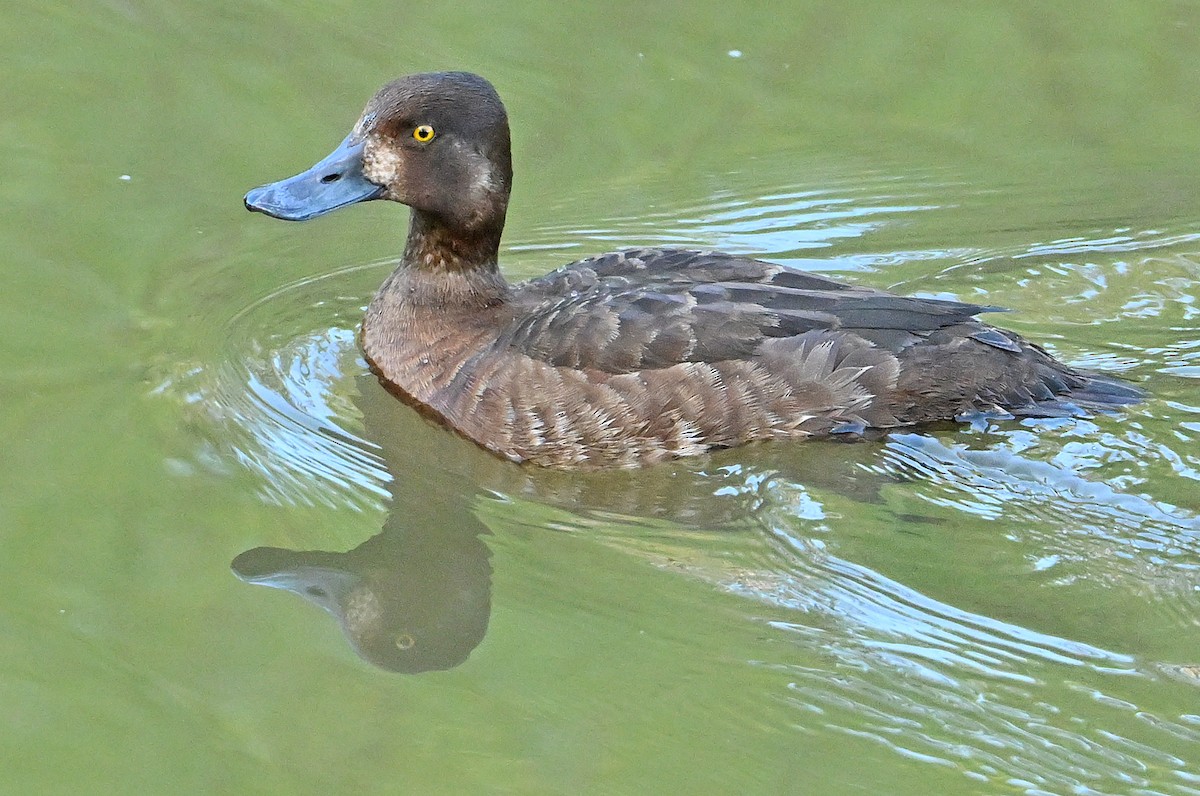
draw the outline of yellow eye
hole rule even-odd
[[[434,129],[428,125],[419,125],[414,129],[412,134],[414,139],[419,142],[423,143],[431,141],[435,135]]]

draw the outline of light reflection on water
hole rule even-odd
[[[530,239],[511,246],[513,252],[547,250],[560,246],[552,241],[587,239],[590,250],[576,256],[614,248],[649,245],[710,249],[758,257],[809,270],[866,270],[892,262],[937,259],[960,253],[938,250],[827,255],[823,250],[860,239],[909,215],[939,209],[933,198],[941,184],[919,177],[904,180],[878,175],[863,177],[857,181],[804,189],[745,186],[750,195],[726,187],[713,192],[703,204],[652,210],[625,217],[610,217],[604,227],[591,223],[586,227],[555,222],[538,225],[529,235]],[[738,183],[736,175],[731,175],[730,182]],[[811,256],[821,252],[821,260]]]
[[[252,303],[227,322],[226,337],[232,343],[226,359],[213,368],[194,368],[168,377],[156,390],[184,396],[187,413],[195,423],[214,425],[221,431],[211,438],[226,449],[216,455],[230,458],[260,478],[260,496],[269,503],[285,505],[320,505],[358,510],[380,509],[388,494],[389,476],[379,457],[378,446],[353,430],[359,413],[353,403],[354,379],[367,368],[356,348],[356,328],[366,297],[334,297],[338,280],[356,272],[377,270],[380,263],[341,269],[318,278],[295,281]]]
[[[1184,756],[1200,738],[1200,720],[1190,713],[1140,705],[1127,683],[1160,680],[1197,662],[1153,659],[1132,648],[1113,649],[957,606],[840,554],[846,532],[858,523],[880,525],[868,510],[859,519],[837,491],[752,462],[771,453],[765,447],[747,449],[742,463],[706,469],[684,466],[678,471],[701,497],[677,513],[673,531],[540,483],[537,473],[490,485],[517,512],[541,503],[569,508],[575,518],[546,526],[581,533],[679,576],[696,578],[770,610],[757,621],[791,643],[821,651],[822,667],[767,660],[746,662],[780,674],[778,698],[795,709],[796,730],[833,732],[877,742],[908,758],[954,769],[977,781],[1031,791],[1145,786],[1166,780],[1187,784],[1200,759]],[[1168,622],[1193,627],[1200,558],[1200,505],[1178,505],[1155,495],[1162,473],[1197,481],[1194,429],[1174,419],[1197,414],[1194,406],[1151,401],[1156,418],[1141,408],[1117,418],[1030,421],[935,433],[899,433],[871,446],[859,468],[875,493],[898,492],[929,507],[930,517],[886,515],[894,526],[925,534],[939,522],[989,524],[1030,552],[1022,574],[1032,591],[1095,584],[1155,603]],[[355,329],[367,295],[330,298],[339,279],[359,270],[385,275],[386,264],[370,264],[289,285],[256,302],[231,320],[226,361],[167,379],[159,392],[192,396],[184,403],[218,428],[225,456],[257,475],[266,502],[382,510],[388,505],[391,462],[361,428],[357,381],[365,367],[355,348]],[[586,237],[604,248],[646,243],[703,245],[808,266],[801,252],[864,236],[900,218],[937,209],[937,204],[868,186],[858,191],[782,190],[754,200],[720,191],[706,205],[668,210],[587,230],[547,227],[507,251],[539,254],[572,248],[559,240]],[[1178,274],[1194,261],[1144,259],[1133,267],[1168,263],[1169,274],[1154,283],[1174,293],[1158,304],[1114,293],[1116,281],[1084,263],[1039,265],[1090,286],[1080,296],[1122,308],[1112,318],[1182,309],[1190,321],[1196,284]],[[1163,345],[1077,353],[1076,365],[1190,377],[1196,342],[1188,339]],[[1195,240],[1194,235],[1147,233],[1055,241],[1003,256],[1049,258],[1155,249]],[[924,260],[953,260],[932,279],[953,278],[966,252],[841,253],[819,266],[857,270]],[[714,555],[712,534],[732,505],[758,534],[749,553],[743,540]],[[988,285],[991,292],[1028,287],[1032,277],[1022,269]],[[986,272],[999,253],[970,255]],[[339,606],[324,603],[358,644]],[[1179,427],[1172,437],[1145,431],[1155,428]],[[641,534],[653,526],[656,541],[649,545]]]
[[[387,494],[378,459],[367,440],[339,428],[338,417],[353,416],[336,393],[313,394],[307,388],[316,383],[341,377],[336,353],[353,343],[353,333],[342,329],[329,329],[326,335],[305,340],[297,358],[286,366],[276,355],[264,370],[281,378],[271,385],[252,369],[248,374],[247,392],[226,404],[232,418],[241,428],[251,428],[259,446],[239,447],[238,459],[246,468],[258,473],[270,487],[263,496],[280,503],[302,503],[316,499],[329,506],[355,505],[351,501],[336,500],[310,488],[315,482],[350,496],[384,498]],[[241,406],[236,402],[239,397],[245,398]]]
[[[943,488],[947,494],[925,498],[936,505],[951,506],[987,519],[997,519],[1018,506],[1028,504],[1030,509],[1045,509],[1045,500],[1053,498],[1055,508],[1067,513],[1072,522],[1093,518],[1097,533],[1105,527],[1123,527],[1144,530],[1148,527],[1195,530],[1200,529],[1196,518],[1170,504],[1119,491],[1106,483],[1087,480],[1078,473],[1095,468],[1099,460],[1137,463],[1139,451],[1151,458],[1159,452],[1143,436],[1132,431],[1123,438],[1101,433],[1087,421],[1069,419],[1069,423],[1090,425],[1098,441],[1066,444],[1054,462],[1043,462],[1024,457],[998,442],[982,450],[973,450],[961,445],[948,446],[933,437],[916,434],[890,434],[880,471],[916,473],[923,482]],[[1026,435],[1014,434],[1017,447]]]

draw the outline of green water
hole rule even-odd
[[[0,27],[3,275],[0,279],[0,530],[5,608],[0,617],[2,793],[1200,793],[1200,7],[1186,2],[1013,3],[555,4],[16,2]],[[1151,400],[1121,416],[929,430],[870,443],[759,446],[636,473],[565,477],[496,462],[390,399],[367,374],[353,342],[359,315],[402,242],[406,211],[379,201],[300,226],[244,212],[243,191],[307,166],[336,145],[376,87],[400,73],[467,68],[490,77],[510,107],[517,179],[501,261],[514,280],[603,249],[663,243],[725,248],[878,286],[1013,307],[998,320],[1076,364],[1122,374],[1145,387]],[[365,594],[375,612],[346,613]]]

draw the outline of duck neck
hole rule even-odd
[[[510,289],[497,268],[499,226],[493,234],[471,236],[449,230],[424,213],[414,210],[403,259],[376,293],[364,317],[360,338],[364,352],[374,371],[403,396],[426,405],[437,391],[445,387],[467,357],[495,338],[498,320],[507,312],[506,304]]]
[[[431,214],[413,208],[404,254],[395,272],[381,290],[398,291],[402,303],[412,308],[427,307],[443,313],[458,308],[471,311],[504,303],[510,287],[499,272],[497,258],[503,223],[483,225],[477,230],[466,232],[448,227]]]

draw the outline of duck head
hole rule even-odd
[[[492,85],[477,75],[461,72],[414,74],[389,83],[372,98],[349,134],[331,154],[301,174],[251,190],[244,198],[247,209],[285,220],[303,221],[358,202],[382,198],[402,203],[413,209],[413,226],[428,230],[439,229],[459,239],[498,238],[503,227],[512,177],[509,129],[505,108]]]

